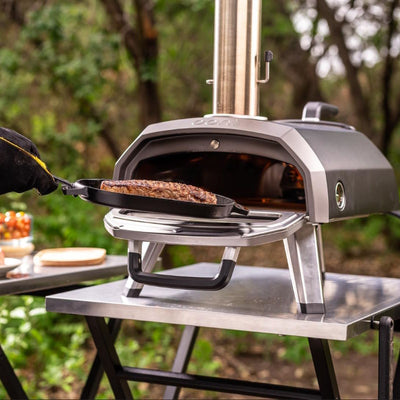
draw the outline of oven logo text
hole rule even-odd
[[[235,127],[239,125],[239,121],[236,119],[232,119],[224,118],[226,119],[216,118],[201,118],[203,119],[199,119],[194,122],[193,121],[193,125],[199,126],[200,125],[209,126],[230,127]]]

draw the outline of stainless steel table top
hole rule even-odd
[[[236,266],[230,283],[224,289],[214,292],[171,289],[145,286],[139,298],[128,298],[122,295],[125,280],[95,286],[49,296],[46,299],[47,311],[82,315],[147,321],[269,333],[339,340],[346,340],[369,329],[371,317],[385,315],[400,319],[400,279],[334,274],[327,273],[324,288],[327,312],[323,315],[309,315],[298,313],[294,297],[288,270],[267,268]],[[172,270],[175,275],[194,276],[212,276],[217,272],[218,264],[200,263]]]
[[[25,278],[11,279],[4,278],[0,280],[0,295],[10,295],[49,289],[77,284],[88,281],[127,274],[127,256],[119,256],[109,255],[103,263],[98,265],[88,266],[60,267],[44,267],[33,264],[31,256],[24,257],[23,262],[19,268],[23,271],[29,272],[29,276]]]

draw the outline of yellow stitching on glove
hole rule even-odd
[[[46,164],[40,159],[32,154],[26,150],[22,148],[14,143],[0,136],[0,139],[9,144],[13,146],[19,150],[23,152],[32,158],[38,163],[40,167],[54,179],[52,174],[48,171]]]

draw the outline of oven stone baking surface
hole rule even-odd
[[[327,273],[324,285],[326,314],[301,314],[297,310],[288,270],[282,269],[236,266],[230,283],[222,290],[212,291],[182,290],[148,286],[143,287],[140,297],[128,298],[122,294],[126,280],[118,281],[49,296],[45,299],[47,311],[90,316],[107,317],[197,326],[319,338],[335,340],[346,340],[370,329],[371,318],[386,315],[396,318],[400,318],[400,279],[350,275]],[[200,263],[163,272],[181,276],[213,276],[218,272],[219,264]]]

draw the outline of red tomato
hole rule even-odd
[[[15,217],[16,215],[15,211],[7,211],[5,214],[6,217]]]
[[[21,231],[20,233],[17,229],[16,231],[12,232],[12,235],[11,235],[13,239],[18,239],[22,237]]]
[[[0,224],[3,223],[4,223],[6,215],[5,217],[5,214],[1,213],[0,213]]]
[[[17,222],[16,218],[11,216],[6,216],[5,221],[5,222],[7,226],[10,230],[14,228],[16,226],[16,222]]]
[[[25,224],[21,219],[17,219],[16,224],[16,229],[20,231],[24,230],[25,228]]]

